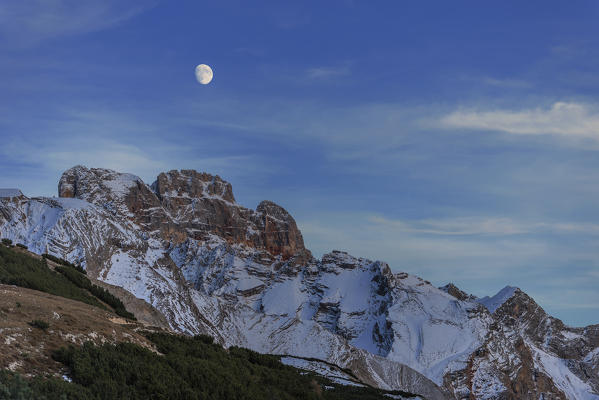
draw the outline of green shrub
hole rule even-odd
[[[78,400],[97,399],[101,396],[96,396],[83,386],[71,384],[60,379],[54,378],[36,377],[32,379],[25,379],[18,374],[12,372],[7,370],[0,370],[0,399],[21,400],[29,400],[33,399],[40,400]]]
[[[53,354],[53,358],[69,367],[74,384],[83,386],[94,394],[102,393],[103,399],[214,399],[280,399],[284,400],[299,399],[332,399],[336,400],[347,399],[384,400],[383,391],[367,388],[343,387],[325,379],[282,364],[276,357],[257,353],[246,349],[236,348],[226,350],[206,336],[188,337],[184,336],[154,333],[146,335],[163,355],[159,355],[137,345],[126,343],[98,346],[88,342],[81,347],[63,348]],[[331,390],[322,390],[325,384]]]
[[[22,249],[28,250],[27,249],[29,248],[25,245],[20,243],[17,243],[16,246]]]
[[[27,381],[17,374],[15,374],[7,370],[0,370],[0,399],[6,399],[25,400],[34,398],[33,393]]]
[[[12,246],[12,240],[6,238],[2,238],[4,239],[1,239],[1,243],[6,246],[8,247]]]
[[[38,328],[44,330],[44,331],[48,329],[50,325],[49,324],[48,322],[38,319],[34,319],[36,320],[31,321],[28,323],[30,326]]]

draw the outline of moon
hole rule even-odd
[[[210,83],[213,77],[213,72],[210,66],[209,66],[205,64],[199,64],[195,69],[195,73],[197,81],[201,84],[205,85]]]

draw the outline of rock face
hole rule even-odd
[[[189,334],[204,333],[214,336],[222,345],[248,347],[261,352],[320,359],[353,371],[363,382],[383,388],[417,393],[428,399],[599,399],[599,326],[571,329],[546,314],[531,298],[516,288],[507,287],[495,296],[477,299],[450,284],[438,290],[423,279],[404,273],[394,274],[386,263],[354,257],[336,250],[316,260],[304,246],[302,235],[290,213],[270,201],[263,201],[254,211],[236,203],[231,185],[219,177],[190,170],[162,172],[151,186],[134,175],[78,166],[64,172],[59,184],[60,198],[0,198],[0,235],[28,245],[32,251],[50,253],[84,265],[91,277],[124,290],[158,308],[172,329]]]
[[[458,299],[463,301],[466,300],[475,300],[476,296],[470,295],[461,290],[452,283],[450,283],[442,287],[439,288],[444,291],[450,295]]]
[[[599,380],[596,356],[598,352],[598,325],[590,326],[586,328],[571,328],[564,325],[561,321],[547,315],[543,309],[531,298],[519,289],[514,289],[510,297],[497,307],[493,314],[494,320],[488,331],[485,343],[470,356],[467,369],[446,377],[456,394],[472,393],[477,398],[526,399],[598,399]]]
[[[204,240],[210,235],[216,235],[225,239],[231,243],[247,243],[258,249],[264,249],[274,255],[282,255],[284,259],[299,255],[306,259],[312,257],[305,248],[302,236],[294,220],[286,210],[270,201],[261,202],[255,211],[242,207],[235,202],[231,184],[216,176],[191,170],[162,172],[150,187],[135,175],[119,173],[105,169],[77,166],[68,170],[62,175],[58,187],[59,198],[77,198],[99,206],[117,215],[125,216],[144,230],[174,243],[181,243],[189,237],[199,240]]]

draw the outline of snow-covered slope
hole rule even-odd
[[[393,273],[386,263],[356,258],[335,250],[317,261],[304,246],[302,235],[289,213],[275,203],[264,201],[253,211],[236,203],[231,186],[219,177],[187,170],[165,172],[150,186],[134,175],[77,166],[64,173],[59,185],[60,198],[28,198],[22,196],[0,197],[0,235],[28,245],[35,253],[47,252],[84,265],[92,277],[123,288],[157,308],[166,318],[173,329],[190,334],[208,333],[227,346],[244,346],[263,352],[318,359],[349,369],[363,383],[416,393],[426,398],[552,398],[593,399],[599,387],[599,326],[575,330],[546,315],[534,301],[516,288],[507,287],[494,296],[476,300],[451,284],[439,290],[420,278],[404,273]]]

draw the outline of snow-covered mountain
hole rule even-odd
[[[317,260],[304,246],[302,235],[290,214],[277,204],[265,200],[254,211],[237,204],[230,184],[218,177],[190,170],[163,172],[150,187],[134,175],[77,166],[65,172],[59,182],[59,198],[27,198],[16,190],[0,191],[0,235],[28,246],[33,252],[53,254],[84,265],[91,277],[122,288],[160,310],[174,331],[211,334],[225,346],[245,346],[261,352],[319,359],[352,371],[354,375],[367,384],[417,393],[428,399],[599,399],[599,325],[573,329],[546,314],[528,295],[508,286],[495,296],[476,299],[451,284],[439,289],[420,278],[404,273],[393,273],[386,263],[357,258],[336,250]],[[286,357],[289,363],[298,363],[298,358]]]

